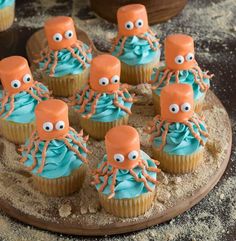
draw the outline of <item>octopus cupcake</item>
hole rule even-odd
[[[186,173],[194,171],[203,159],[203,154],[204,146],[207,141],[208,133],[204,122],[198,115],[194,113],[194,105],[193,90],[191,86],[187,84],[172,84],[163,88],[160,95],[161,115],[154,116],[153,122],[148,129],[148,131],[151,135],[152,146],[154,158],[158,158],[162,170],[167,172],[179,174],[180,173]]]
[[[174,34],[168,36],[165,40],[165,67],[158,68],[154,68],[151,78],[152,87],[153,91],[153,100],[156,113],[160,115],[160,94],[163,87],[169,84],[178,83],[188,84],[192,86],[194,93],[194,108],[196,113],[201,111],[206,93],[209,88],[210,84],[210,80],[213,75],[209,75],[207,71],[203,72],[196,62],[194,54],[194,43],[193,38],[187,35],[181,34]]]
[[[13,23],[15,14],[15,0],[1,0],[0,3],[0,32],[3,31],[8,30],[6,29],[10,28]]]
[[[133,96],[128,91],[128,90],[120,85],[120,68],[121,68],[119,59],[111,55],[105,54],[96,57],[92,60],[89,84],[79,91],[73,96],[72,105],[74,105],[74,109],[78,112],[81,127],[92,137],[96,139],[104,139],[106,132],[113,127],[118,125],[127,124],[129,116],[131,113],[131,108],[133,101]]]
[[[92,57],[91,50],[88,46],[77,39],[76,32],[72,18],[64,16],[60,16],[49,19],[45,23],[44,28],[48,44],[48,46],[40,52],[41,57],[34,61],[39,64],[39,68],[41,69],[42,73],[43,80],[52,91],[54,96],[58,96],[65,97],[72,96],[75,90],[80,88],[88,81],[90,62]]]
[[[50,196],[65,196],[79,190],[82,185],[85,175],[87,167],[87,158],[86,158],[88,151],[86,147],[86,143],[89,137],[84,137],[82,132],[78,134],[73,128],[69,127],[68,112],[68,108],[67,104],[60,100],[54,99],[49,99],[38,104],[35,110],[36,120],[36,131],[33,132],[29,140],[22,147],[22,157],[20,161],[32,173],[34,186],[40,191]]]
[[[24,143],[29,136],[31,132],[35,129],[35,116],[34,112],[35,108],[40,101],[44,100],[49,98],[49,91],[43,84],[38,82],[33,79],[28,63],[26,59],[20,56],[12,56],[4,59],[0,61],[0,77],[2,84],[3,88],[0,92],[0,125],[1,133],[5,138],[14,143],[19,144]]]
[[[96,170],[94,172],[94,179],[93,183],[96,187],[102,207],[108,212],[119,217],[135,217],[143,214],[151,207],[154,197],[155,191],[155,187],[157,183],[157,173],[161,171],[157,168],[158,162],[152,159],[144,152],[140,148],[140,142],[139,135],[135,128],[124,125],[122,126],[114,127],[107,133],[105,138],[106,154]]]
[[[114,41],[113,46],[111,51],[113,55],[119,58],[121,62],[121,81],[134,85],[147,82],[149,81],[151,76],[153,67],[158,65],[160,57],[160,51],[159,44],[158,40],[155,35],[151,30],[148,25],[148,21],[147,14],[145,6],[138,4],[131,4],[119,8],[117,13],[118,27],[118,34]]]

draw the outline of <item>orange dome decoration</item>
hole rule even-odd
[[[107,54],[103,54],[96,57],[92,60],[91,65],[91,70],[89,82],[91,89],[98,92],[103,93],[113,93],[114,91],[118,91],[120,87],[120,75],[121,67],[120,60],[117,58],[111,55]]]
[[[41,102],[37,105],[35,110],[36,120],[36,127],[40,140],[51,140],[55,139],[62,138],[68,133],[69,129],[68,108],[67,104],[64,102],[60,100],[56,99],[52,99]]]
[[[194,101],[193,90],[191,86],[187,84],[172,84],[167,86],[162,89],[160,97],[161,109],[161,116],[162,120],[164,120],[168,122],[183,122],[188,120],[193,116],[194,112]]]
[[[132,36],[136,35],[143,34],[149,30],[147,14],[145,6],[141,4],[130,4],[119,8],[117,12],[118,30],[119,35],[124,36]]]

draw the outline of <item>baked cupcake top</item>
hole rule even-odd
[[[0,118],[1,118],[18,123],[27,123],[31,122],[35,120],[35,116],[34,111],[37,104],[41,101],[49,98],[49,91],[43,84],[38,82],[34,80],[26,59],[20,56],[12,56],[4,59],[0,61],[0,77],[2,84],[3,88],[0,92]]]
[[[114,41],[113,46],[111,51],[112,55],[116,56],[123,62],[129,65],[141,65],[150,63],[154,60],[159,61],[160,55],[159,42],[155,35],[151,30],[148,25],[148,21],[146,9],[144,5],[138,4],[131,4],[119,8],[117,12],[118,30],[118,34]]]
[[[77,91],[73,97],[72,104],[76,110],[84,117],[95,121],[104,122],[110,122],[119,119],[128,114],[131,114],[131,108],[133,101],[133,96],[129,93],[127,89],[121,86],[120,81],[120,70],[121,68],[119,59],[111,55],[107,54],[103,54],[96,57],[92,60],[90,73],[89,84],[85,86],[82,90]]]
[[[35,111],[36,119],[36,131],[32,133],[31,137],[22,147],[22,157],[20,161],[34,174],[44,178],[51,179],[68,176],[82,165],[88,162],[86,158],[88,151],[86,147],[86,143],[89,137],[83,137],[83,132],[77,133],[74,129],[69,126],[68,113],[68,108],[67,104],[60,100],[54,99],[49,99],[38,104]]]
[[[92,58],[91,49],[84,43],[77,39],[75,27],[72,18],[64,16],[59,16],[50,19],[46,21],[44,25],[44,29],[48,44],[48,47],[41,51],[39,59],[35,60],[39,65],[40,69],[46,74],[53,77],[61,77],[67,75],[79,74],[85,69],[90,66],[90,62]]]
[[[171,155],[187,155],[192,154],[197,151],[204,146],[207,140],[208,135],[206,127],[204,122],[198,115],[194,113],[194,108],[193,91],[191,86],[187,84],[174,84],[166,86],[162,89],[160,98],[161,110],[161,115],[154,117],[153,121],[148,128],[148,132],[152,135],[150,139],[154,147],[167,153]]]
[[[112,128],[108,131],[105,138],[106,154],[96,170],[94,172],[94,180],[93,184],[96,185],[97,190],[110,198],[120,199],[137,197],[145,193],[154,191],[157,180],[157,173],[161,171],[157,168],[158,162],[152,159],[140,149],[140,145],[139,134],[134,127],[123,125]]]
[[[6,7],[11,6],[15,3],[15,0],[0,0],[0,9],[2,9]]]
[[[165,40],[165,66],[158,69],[154,68],[151,78],[152,87],[154,91],[154,93],[160,96],[161,91],[163,87],[169,84],[178,83],[188,84],[192,86],[194,93],[194,99],[197,100],[201,98],[210,86],[210,80],[213,75],[208,75],[208,71],[203,72],[196,62],[194,54],[194,43],[193,38],[187,35],[181,34],[174,34],[168,36]]]

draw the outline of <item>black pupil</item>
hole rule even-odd
[[[47,126],[46,129],[47,130],[51,129]]]
[[[189,110],[189,107],[187,106],[186,105],[185,110]]]
[[[107,84],[105,83],[107,82],[102,82],[103,85]]]
[[[56,37],[56,40],[59,40],[59,37]]]
[[[130,28],[131,27],[129,23],[127,26],[127,28]]]
[[[121,160],[119,158],[115,158],[117,159],[115,160],[119,162]]]
[[[28,77],[27,80],[28,83],[30,81],[30,77]]]
[[[178,62],[181,63],[181,59],[179,59]]]
[[[63,129],[63,125],[59,125],[61,126],[58,128]]]
[[[18,84],[16,83],[15,82],[14,87],[18,87]]]
[[[69,37],[73,36],[72,35],[72,33],[69,33]]]
[[[189,56],[190,60],[194,57],[190,56],[190,58]]]
[[[142,24],[142,22],[139,22],[138,25],[141,26]]]
[[[136,155],[133,155],[132,158],[135,159],[136,159]]]
[[[174,106],[172,109],[173,113],[175,110]]]

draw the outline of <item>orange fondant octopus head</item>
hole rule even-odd
[[[29,88],[33,86],[34,81],[28,63],[26,59],[20,56],[13,56],[2,59],[0,62],[0,77],[4,90],[10,94],[16,94],[22,91],[28,90]]]
[[[194,43],[193,38],[187,35],[181,34],[172,34],[174,35],[169,35],[165,40],[165,56],[166,66],[168,69],[175,70],[185,70],[190,69],[195,65],[194,50]]]
[[[64,48],[70,47],[74,44],[75,44],[77,40],[76,31],[74,25],[73,19],[69,17],[65,16],[58,16],[50,19],[45,22],[44,28],[49,47],[50,49],[55,50],[60,50]]]
[[[105,143],[107,155],[107,160],[110,165],[116,168],[121,169],[132,169],[137,165],[140,160],[140,142],[139,135],[136,129],[130,126],[126,125],[121,125],[123,126],[118,126],[113,128],[108,131],[105,137]]]
[[[120,77],[121,65],[119,59],[111,55],[107,54],[103,54],[96,57],[92,60],[91,65],[89,84],[91,89],[97,92],[106,93],[110,93],[119,90],[120,86]]]
[[[36,127],[40,140],[46,140],[44,141],[62,138],[68,133],[69,129],[68,111],[68,107],[66,103],[60,100],[56,99],[48,99],[50,100],[43,101],[38,104],[35,109],[36,121]]]
[[[146,9],[144,5],[140,4],[130,4],[119,8],[117,12],[118,30],[118,32],[120,36],[131,36],[143,34],[148,31],[149,26],[148,25],[148,21]]]
[[[171,84],[166,86],[162,89],[160,97],[161,111],[161,119],[166,121],[169,122],[183,122],[189,120],[192,116],[194,112],[194,101],[193,90],[191,86],[192,85],[184,84]]]

